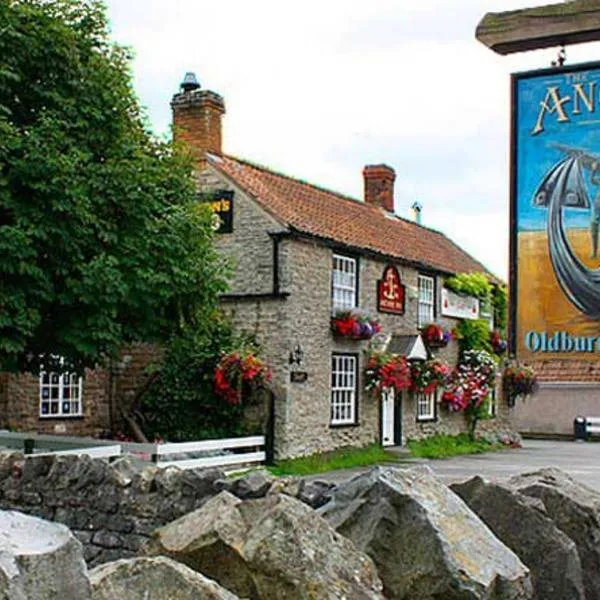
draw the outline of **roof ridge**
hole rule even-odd
[[[290,180],[295,182],[335,196],[341,199],[350,201],[356,204],[367,206],[371,206],[359,199],[339,192],[318,184],[313,183],[303,179],[296,177],[287,174],[273,169],[265,165],[235,156],[226,154],[222,154],[223,157],[236,161],[261,171]]]
[[[385,211],[380,207],[351,197],[296,177],[277,171],[259,163],[227,154],[219,155],[209,155],[209,162],[234,178],[236,171],[242,178],[239,183],[272,213],[281,221],[298,230],[360,248],[368,249],[405,260],[418,261],[435,269],[455,273],[467,271],[482,272],[497,281],[504,281],[447,235],[444,231],[420,224],[406,217]],[[363,217],[371,227],[369,234],[373,238],[373,228],[382,227],[384,220],[397,227],[398,235],[413,239],[419,254],[425,251],[422,257],[410,251],[401,251],[400,247],[394,248],[381,241],[369,241],[355,232],[348,225]],[[438,243],[452,254],[459,252],[456,257],[435,256],[430,245]],[[305,204],[306,218],[303,212],[293,212],[301,207],[296,203],[304,197],[314,200]],[[347,201],[348,210],[356,211],[353,216],[345,214],[344,206],[336,200]],[[325,196],[311,194],[311,189]],[[320,212],[330,207],[329,212]],[[428,249],[421,244],[430,244]],[[364,216],[358,216],[362,211]]]
[[[223,154],[222,156],[264,172],[296,182],[335,196],[341,199],[351,201],[355,204],[372,209],[377,209],[378,207],[369,204],[361,200],[345,194],[336,191],[321,185],[309,182],[305,180],[273,169],[265,165],[253,161],[228,154]],[[387,215],[413,226],[427,230],[438,234],[447,237],[444,232],[436,228],[419,223],[407,217],[400,215],[395,212],[390,214],[388,211]]]

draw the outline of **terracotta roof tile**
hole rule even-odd
[[[442,233],[399,217],[390,215],[378,207],[272,171],[266,168],[229,156],[209,156],[209,162],[244,189],[268,212],[283,223],[303,233],[323,238],[359,249],[365,249],[391,257],[420,264],[439,271],[451,273],[466,272],[484,272],[496,279],[486,268]]]

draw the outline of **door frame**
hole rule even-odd
[[[399,394],[395,392],[393,402],[393,416],[394,420],[393,435],[394,436],[393,443],[394,446],[402,446],[402,403],[404,395],[403,390]],[[379,400],[379,441],[383,446],[383,393]]]

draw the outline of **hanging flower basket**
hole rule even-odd
[[[439,348],[447,346],[447,345],[452,338],[452,334],[450,332],[444,331],[440,325],[433,323],[423,326],[421,333],[423,339],[429,348]]]
[[[499,331],[495,330],[490,333],[490,344],[495,354],[499,356],[503,355],[507,349],[507,343],[505,339],[503,339]]]
[[[381,327],[380,323],[366,313],[362,313],[356,310],[347,310],[345,311],[337,311],[331,321],[331,328],[334,335],[355,340],[368,340],[381,331]]]
[[[411,363],[411,384],[410,388],[411,392],[429,394],[433,392],[439,387],[445,385],[450,374],[450,368],[442,361],[436,358],[425,361],[415,361]]]
[[[365,375],[365,389],[374,393],[379,396],[383,390],[393,390],[398,393],[402,390],[410,387],[411,383],[411,369],[405,356],[380,353],[372,353],[368,358],[366,362]]]
[[[516,398],[520,396],[524,398],[534,393],[538,387],[538,383],[536,374],[533,368],[527,365],[513,365],[505,368],[502,377],[502,383],[503,391],[509,407],[514,407]]]
[[[240,404],[242,400],[242,391],[244,387],[251,393],[261,388],[266,387],[271,380],[271,373],[267,365],[251,352],[242,353],[238,352],[233,352],[222,357],[215,371],[214,380],[214,392],[229,404],[236,405]]]

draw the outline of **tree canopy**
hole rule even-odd
[[[34,370],[60,356],[76,369],[95,365],[131,341],[161,341],[189,324],[211,318],[218,295],[225,289],[224,267],[213,247],[209,209],[198,203],[190,159],[150,134],[132,87],[128,51],[110,41],[104,5],[97,0],[0,0],[0,269],[0,370]]]

